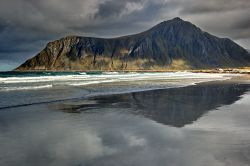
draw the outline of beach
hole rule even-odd
[[[114,166],[119,165],[124,166],[141,165],[150,166],[154,165],[203,166],[247,166],[250,162],[250,113],[249,109],[250,103],[250,82],[249,75],[230,74],[218,73],[214,74],[208,73],[175,72],[167,73],[139,73],[135,72],[127,73],[112,72],[100,73],[86,73],[82,72],[70,73],[60,73],[47,72],[43,73],[26,73],[26,75],[10,74],[2,74],[0,80],[0,165],[18,165],[22,166],[37,165],[77,165]]]

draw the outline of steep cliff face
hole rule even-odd
[[[16,69],[19,70],[140,70],[147,69],[145,70],[170,69],[180,69],[226,67],[233,67],[250,66],[250,54],[244,49],[229,39],[219,38],[203,31],[189,22],[184,21],[179,18],[176,18],[171,20],[163,22],[148,30],[139,34],[109,39],[74,36],[67,37],[48,43],[45,49],[41,51],[38,55],[28,60]]]

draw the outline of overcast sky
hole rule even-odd
[[[69,35],[74,35],[102,37],[112,37],[140,32],[149,28],[163,21],[178,17],[191,22],[195,24],[205,31],[221,37],[226,37],[230,38],[245,48],[250,48],[250,0],[0,0],[0,70],[12,69],[27,59],[33,56],[43,49],[48,41],[54,40]]]

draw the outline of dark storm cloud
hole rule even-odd
[[[126,4],[131,3],[140,3],[143,1],[139,0],[135,0],[121,1],[111,0],[106,1],[105,3],[101,3],[98,8],[98,12],[95,15],[95,17],[108,18],[106,17],[114,16],[118,16],[120,15],[122,11],[124,11]]]
[[[45,46],[47,42],[53,40],[69,35],[93,36],[106,37],[111,37],[135,33],[145,30],[162,21],[170,19],[178,16],[185,20],[190,21],[205,30],[221,37],[229,37],[246,47],[250,47],[249,38],[250,40],[250,22],[249,18],[250,12],[250,0],[212,0],[208,1],[202,0],[74,0],[70,1],[66,0],[1,0],[0,5],[0,66],[4,61],[15,61],[20,63],[39,52]]]
[[[6,24],[5,20],[1,20],[0,18],[0,35],[7,27],[7,22]]]
[[[176,15],[171,15],[170,8],[176,5],[176,2],[154,1],[136,0],[120,1],[112,0],[114,1],[109,1],[99,6],[96,13],[95,13],[94,17],[96,21],[94,24],[82,25],[79,26],[73,25],[69,28],[79,31],[87,32],[90,34],[94,31],[97,36],[107,37],[111,37],[140,32],[147,29],[160,22],[164,20],[171,19]]]
[[[180,12],[184,14],[199,14],[208,13],[225,12],[239,10],[249,9],[250,5],[249,0],[236,0],[238,1],[232,0],[211,0],[207,1],[191,0],[187,0],[182,2],[185,7],[182,8]]]
[[[241,18],[243,19],[238,20],[237,19],[233,25],[233,28],[238,29],[250,29],[250,17],[248,16],[246,17]],[[249,13],[250,15],[250,12]],[[250,31],[249,32],[250,34]]]

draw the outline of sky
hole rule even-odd
[[[173,18],[178,17],[191,22],[199,27],[203,30],[220,37],[228,37],[236,42],[246,49],[250,49],[250,0],[69,0],[0,0],[0,71],[13,69],[28,59],[34,56],[44,48],[48,42],[70,35],[74,35],[98,37],[103,37],[108,38],[137,33],[146,30],[159,23]]]

